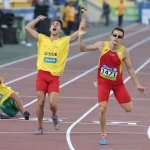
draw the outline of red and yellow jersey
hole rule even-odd
[[[98,65],[98,80],[103,80],[103,79],[111,82],[112,80],[112,84],[114,81],[118,82],[122,81],[122,72],[123,62],[123,58],[124,46],[121,45],[118,51],[114,52],[110,50],[108,43],[108,41],[105,41],[104,43],[104,47],[100,55],[100,57]]]
[[[38,47],[37,67],[38,70],[41,70],[49,72],[54,76],[58,76],[62,75],[65,65],[69,50],[69,42],[70,36],[66,36],[58,39],[54,41],[51,41],[50,38],[42,34],[39,34],[39,38],[37,43]]]

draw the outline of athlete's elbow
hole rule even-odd
[[[30,31],[31,33],[31,29],[27,24],[24,28],[25,31],[29,33]]]
[[[28,31],[28,27],[26,25],[24,28],[25,31]]]
[[[80,52],[85,52],[85,50],[80,48]]]
[[[84,52],[84,49],[80,49],[80,52]]]
[[[81,46],[79,46],[80,52],[85,52],[85,47]]]

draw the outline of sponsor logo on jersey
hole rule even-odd
[[[57,56],[57,53],[49,52],[45,52],[44,55],[49,56]]]
[[[58,61],[56,60],[58,59],[54,58],[45,57],[44,60],[44,62],[51,63],[56,63]]]

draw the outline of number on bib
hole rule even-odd
[[[104,78],[115,81],[117,76],[117,72],[118,74],[117,68],[111,68],[105,65],[102,65],[101,72],[100,71],[100,76],[102,76]]]

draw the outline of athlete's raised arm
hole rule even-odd
[[[104,43],[102,41],[96,42],[96,43],[92,45],[88,45],[86,46],[83,41],[83,35],[86,34],[87,30],[86,31],[86,27],[82,27],[79,29],[79,33],[78,42],[79,48],[81,52],[93,51],[97,50],[101,50],[102,46],[103,48]]]
[[[82,13],[81,21],[80,24],[78,34],[78,42],[80,50],[80,51],[84,52],[89,51],[98,50],[98,46],[97,43],[96,43],[92,45],[85,46],[83,40],[83,35],[86,34],[87,30],[86,29],[86,21],[87,9],[81,9]]]
[[[141,94],[146,95],[146,88],[141,86],[136,75],[131,63],[130,59],[130,55],[128,50],[126,48],[124,51],[124,62],[127,68],[127,70],[131,78],[135,84],[137,89],[138,89]]]
[[[41,15],[39,16],[35,19],[27,24],[25,27],[26,32],[34,39],[37,41],[38,41],[38,39],[39,33],[33,29],[36,24],[40,21],[43,21],[46,17]]]
[[[82,27],[85,23],[86,19],[86,14],[87,10],[86,7],[82,6],[81,9],[81,13],[82,11],[81,16],[81,21],[80,26],[82,25]],[[78,36],[78,31],[74,32],[70,37],[70,43],[75,42],[73,41],[77,40]],[[79,27],[79,28],[80,28],[80,27]]]

